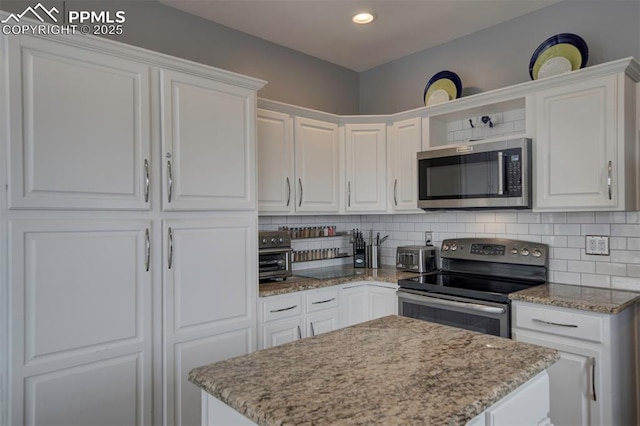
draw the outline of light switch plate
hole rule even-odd
[[[610,254],[609,247],[609,236],[602,236],[586,235],[585,238],[585,249],[587,255],[604,255],[608,256]]]

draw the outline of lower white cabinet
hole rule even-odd
[[[398,305],[396,293],[397,287],[395,284],[385,284],[373,281],[368,282],[364,281],[344,285],[341,289],[341,326],[345,327],[381,317],[388,315],[393,315],[398,313]]]
[[[165,355],[164,370],[165,417],[168,424],[187,425],[200,424],[200,396],[198,388],[188,382],[187,375],[191,369],[202,365],[249,353],[255,350],[256,328],[255,306],[257,277],[255,268],[249,266],[257,264],[257,254],[255,249],[256,223],[255,214],[236,213],[233,217],[229,216],[201,219],[166,220],[163,224],[163,238],[166,243],[163,255],[163,288],[165,304],[163,350]]]
[[[152,423],[152,285],[148,254],[145,249],[152,223],[146,220],[48,219],[41,215],[36,217],[9,221],[10,279],[10,398],[11,402],[9,424],[22,425],[52,424],[65,425],[109,424],[114,425],[140,425]]]
[[[561,351],[561,360],[549,368],[551,399],[551,421],[557,425],[636,425],[638,420],[637,413],[638,399],[636,383],[637,368],[636,349],[637,332],[636,327],[636,307],[631,307],[615,315],[610,315],[514,301],[512,314],[513,326],[512,335],[515,340],[553,348]]]
[[[262,349],[313,336],[388,315],[397,314],[396,284],[367,281],[353,283],[260,298],[259,307],[259,348]]]

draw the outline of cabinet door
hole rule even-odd
[[[295,317],[290,319],[268,324],[262,326],[262,332],[261,349],[264,349],[292,342],[301,339],[303,336],[301,317]]]
[[[339,329],[339,309],[332,309],[329,310],[308,314],[306,320],[306,336],[311,337],[324,333]]]
[[[356,212],[385,211],[387,203],[386,198],[386,124],[346,124],[345,129],[346,189],[346,212]]]
[[[551,336],[543,337],[519,329],[513,331],[513,338],[518,341],[553,348],[561,351],[561,359],[548,369],[550,383],[551,405],[550,416],[554,425],[581,425],[585,426],[601,424],[601,408],[602,400],[611,396],[603,394],[599,363],[601,356],[599,352],[589,349],[572,346],[570,341]]]
[[[339,156],[338,129],[336,124],[296,116],[295,121],[294,141],[296,182],[295,207],[296,212],[339,212]]]
[[[369,292],[370,314],[370,319],[374,319],[389,315],[397,315],[398,311],[398,302],[396,294],[396,289],[394,288],[372,285],[370,285]]]
[[[421,120],[419,116],[411,119],[400,121],[393,124],[388,142],[390,181],[392,210],[398,212],[422,212],[417,206],[418,187],[417,164],[417,153],[421,151]]]
[[[370,309],[368,298],[368,285],[357,285],[355,286],[348,286],[341,289],[341,309],[340,313],[341,327],[345,327],[364,322],[368,320],[370,316]]]
[[[9,45],[9,93],[10,169],[9,208],[94,209],[149,209],[150,127],[149,86],[149,67],[143,64],[75,47],[26,36],[8,37]]]
[[[246,213],[209,219],[166,220],[163,227],[164,249],[163,257],[165,314],[164,319],[164,351],[165,355],[164,382],[166,397],[166,422],[170,424],[200,424],[200,396],[198,388],[186,382],[189,369],[204,364],[252,352],[255,348],[256,335],[257,273],[256,224],[255,214]]]
[[[624,147],[618,145],[617,100],[616,92],[617,88],[616,76],[610,76],[538,92],[535,97],[537,120],[536,153],[535,210],[617,210],[619,197],[624,197],[623,184],[617,176],[625,176],[621,171],[625,166],[618,160],[618,151]]]
[[[41,219],[11,221],[9,227],[11,254],[10,292],[11,412],[10,424],[50,424],[83,425],[89,424],[138,425],[151,424],[152,391],[151,274],[147,268],[149,260],[149,221],[49,220]]]
[[[161,69],[162,144],[163,210],[255,210],[255,91],[196,76]]]
[[[294,203],[293,194],[293,119],[287,114],[259,109],[257,117],[257,151],[258,173],[258,208],[259,212],[286,213],[292,212]]]

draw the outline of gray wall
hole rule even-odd
[[[629,56],[640,58],[640,0],[565,0],[559,3],[437,47],[408,56],[361,73],[360,78],[360,114],[393,113],[423,106],[423,90],[430,77],[441,70],[451,70],[459,75],[463,84],[463,96],[530,81],[528,72],[531,55],[540,43],[554,34],[568,32],[580,35],[589,46],[589,66]]]
[[[114,40],[263,79],[269,82],[259,93],[261,97],[337,114],[357,114],[359,109],[359,76],[356,72],[211,22],[166,6],[154,0],[105,0],[83,1],[66,0],[66,10],[124,10],[126,14],[123,35],[109,36]],[[37,0],[0,0],[0,10],[19,13],[26,7],[35,4]],[[62,10],[62,1],[40,0],[47,7],[55,6]]]

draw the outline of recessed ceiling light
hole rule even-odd
[[[364,13],[359,13],[354,16],[353,16],[352,20],[354,23],[361,24],[366,24],[370,23],[375,20],[375,15],[371,13],[367,12],[362,12]]]

